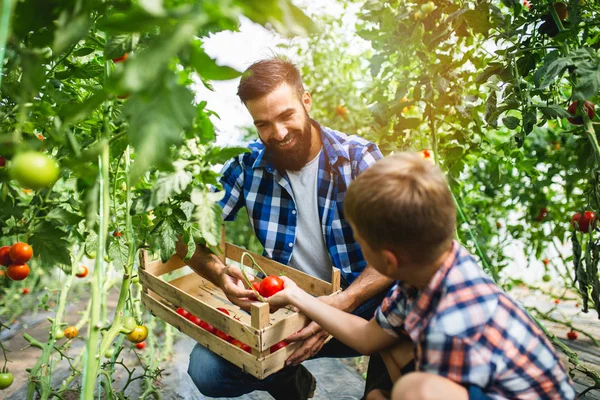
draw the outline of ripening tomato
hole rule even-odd
[[[32,189],[41,189],[52,185],[58,178],[60,170],[58,165],[54,159],[43,153],[30,151],[17,154],[14,158],[10,170],[10,174],[11,178],[17,181],[23,188]]]
[[[201,328],[212,334],[215,334],[216,336],[217,330],[217,329],[210,324],[205,321],[201,321],[199,325]]]
[[[4,247],[0,247],[0,265],[2,265],[6,267],[10,266],[12,264],[12,260],[10,259],[9,252],[11,246],[2,246]]]
[[[184,317],[184,318],[188,318],[191,314],[183,308],[179,307],[176,311],[176,313]]]
[[[15,281],[19,281],[24,279],[29,275],[30,271],[30,269],[27,264],[12,264],[7,268],[6,272],[8,277],[13,280]]]
[[[588,233],[591,227],[592,231],[596,226],[597,217],[595,213],[591,211],[585,211],[584,213],[579,220],[579,229],[581,232]]]
[[[78,331],[77,327],[73,326],[68,326],[64,331],[64,336],[69,339],[71,339],[77,336],[78,335]]]
[[[578,101],[574,101],[574,102],[570,104],[567,111],[575,117],[568,118],[569,122],[575,125],[583,125],[583,119],[581,116],[577,116]],[[595,109],[594,104],[588,101],[584,101],[584,106],[587,112],[589,119],[593,119],[595,114]]]
[[[118,57],[111,60],[115,63],[124,62],[128,57],[128,53],[124,53],[121,57]]]
[[[270,352],[273,353],[282,348],[287,346],[289,343],[285,341],[281,341],[275,344],[270,347]]]
[[[83,266],[80,266],[79,270],[76,274],[77,277],[82,278],[86,277],[88,273],[88,269],[85,265],[81,265]]]
[[[21,264],[25,263],[30,260],[33,255],[33,249],[29,244],[21,242],[17,242],[11,246],[9,251],[9,255],[13,263],[17,264]]]
[[[275,276],[267,276],[261,283],[259,292],[261,296],[266,297],[270,297],[284,288],[284,283],[279,277]]]
[[[145,340],[144,342],[136,343],[135,346],[137,349],[142,350],[146,347],[146,345]]]
[[[6,389],[11,386],[14,380],[13,374],[7,371],[9,370],[5,369],[0,373],[0,390],[2,390]]]
[[[571,340],[576,340],[578,337],[578,333],[575,331],[570,330],[567,334],[568,339]]]
[[[143,342],[146,338],[148,334],[148,330],[146,326],[140,325],[138,325],[133,331],[128,334],[127,335],[127,339],[132,342],[134,343],[138,343]]]

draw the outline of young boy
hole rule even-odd
[[[355,179],[350,186],[344,203],[345,213],[368,263],[384,275],[398,281],[376,312],[373,319],[367,321],[329,306],[298,288],[290,279],[284,278],[286,288],[268,299],[271,305],[278,307],[293,305],[339,340],[363,354],[370,354],[397,346],[384,357],[393,379],[398,377],[391,394],[392,399],[575,399],[575,393],[570,380],[547,338],[528,314],[494,283],[478,265],[471,255],[454,240],[456,212],[452,196],[442,171],[416,154],[404,153],[387,157],[377,162]],[[417,371],[399,377],[399,371],[414,356]]]

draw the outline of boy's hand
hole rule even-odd
[[[295,293],[300,290],[296,284],[290,279],[284,276],[280,277],[284,284],[284,289],[276,293],[272,296],[265,299],[269,304],[273,308],[280,308],[292,304],[292,298]]]

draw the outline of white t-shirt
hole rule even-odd
[[[317,156],[306,164],[300,171],[286,171],[293,191],[295,200],[297,221],[295,242],[289,266],[331,283],[332,263],[324,238],[318,210],[317,189],[318,168],[321,151]]]

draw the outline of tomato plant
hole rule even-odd
[[[594,118],[595,114],[595,108],[594,104],[586,100],[584,103],[585,110],[590,120]],[[578,107],[579,101],[575,101],[570,104],[567,110],[569,114],[574,115],[578,115]],[[577,125],[583,125],[583,119],[580,115],[576,117],[569,117],[568,120],[571,123]]]

